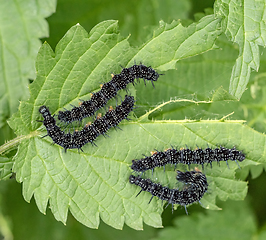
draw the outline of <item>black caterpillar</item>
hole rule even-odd
[[[106,83],[101,86],[101,90],[95,93],[93,93],[91,99],[87,101],[83,101],[79,107],[75,107],[70,110],[63,111],[59,111],[57,116],[60,121],[66,123],[70,123],[74,121],[80,121],[86,117],[92,116],[99,109],[105,106],[109,100],[116,96],[118,91],[126,88],[129,83],[135,84],[135,79],[143,78],[146,85],[145,80],[151,81],[154,88],[153,82],[157,80],[161,74],[159,74],[153,69],[140,64],[141,65],[134,65],[129,68],[123,68],[120,74],[113,75],[112,80]]]
[[[46,128],[47,132],[46,136],[50,136],[55,144],[62,146],[65,150],[70,149],[77,148],[81,150],[82,146],[89,142],[93,144],[93,142],[99,135],[104,134],[112,127],[117,126],[123,119],[127,119],[128,114],[133,110],[134,105],[135,101],[133,96],[125,96],[125,100],[113,110],[110,108],[108,112],[102,117],[97,118],[91,125],[86,125],[83,129],[79,131],[75,131],[74,133],[65,133],[61,130],[59,126],[56,125],[56,120],[51,114],[49,110],[46,106],[40,106],[39,111],[44,118],[43,123]]]
[[[148,170],[152,170],[156,167],[164,166],[164,169],[166,164],[173,164],[175,165],[181,163],[188,165],[193,164],[200,164],[203,168],[205,164],[210,164],[212,167],[212,162],[216,161],[218,163],[225,160],[228,166],[228,160],[235,161],[238,165],[238,161],[242,162],[245,158],[245,154],[235,148],[230,149],[223,147],[213,149],[209,148],[203,149],[199,148],[195,150],[191,150],[187,148],[179,150],[172,148],[162,152],[152,152],[152,156],[146,156],[139,160],[132,160],[131,169],[136,172],[144,172]]]
[[[177,177],[176,177],[179,182],[183,182],[185,184],[182,190],[176,189],[170,189],[166,186],[164,187],[159,183],[155,183],[148,179],[144,179],[139,176],[130,175],[129,182],[138,186],[142,188],[140,191],[136,196],[136,197],[143,191],[151,192],[152,196],[149,202],[150,203],[154,195],[163,201],[167,201],[168,203],[166,207],[170,204],[172,204],[172,213],[173,211],[173,205],[178,204],[185,207],[186,214],[188,214],[186,206],[191,204],[195,202],[200,202],[200,200],[208,189],[208,185],[206,176],[202,173],[199,169],[195,168],[195,171],[189,171],[185,172],[177,171]]]

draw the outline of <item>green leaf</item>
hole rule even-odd
[[[230,201],[224,206],[223,211],[215,212],[210,212],[210,211],[206,214],[199,213],[197,214],[192,214],[189,217],[185,216],[177,218],[174,223],[176,225],[173,227],[168,227],[160,231],[158,237],[153,240],[169,240],[176,239],[176,236],[181,239],[197,240],[210,239],[228,240],[239,239],[248,240],[253,238],[255,234],[257,228],[255,224],[255,218],[251,211],[249,206],[244,202],[234,202]],[[191,230],[193,225],[193,231]]]
[[[13,239],[13,235],[11,230],[11,226],[9,216],[6,216],[6,212],[4,215],[3,210],[3,202],[1,194],[0,196],[0,236],[4,239],[8,240],[12,240]],[[2,186],[1,187],[2,189]]]
[[[216,47],[214,43],[217,38],[221,33],[219,29],[220,25],[220,20],[214,18],[214,15],[209,15],[201,19],[198,23],[194,23],[188,26],[187,28],[182,26],[180,23],[175,21],[170,24],[167,24],[160,20],[160,28],[154,32],[153,38],[145,43],[142,48],[134,57],[135,60],[146,59],[156,58],[154,61],[155,67],[160,70],[165,71],[171,69],[175,69],[175,65],[177,61],[202,53],[215,48]]]
[[[12,159],[11,159],[4,157],[0,157],[0,180],[4,180],[9,178],[12,174],[12,169],[13,163]]]
[[[212,101],[226,101],[224,100],[231,101],[229,100],[234,101],[238,100],[234,97],[235,96],[230,95],[222,86],[220,87],[213,93],[212,97]]]
[[[51,138],[39,138],[45,134],[45,129],[37,120],[42,120],[38,110],[40,106],[44,104],[48,106],[53,114],[64,107],[69,108],[71,103],[77,106],[79,99],[89,99],[90,92],[100,90],[99,82],[111,81],[110,72],[121,72],[120,65],[127,66],[140,61],[157,69],[168,69],[174,67],[177,60],[193,56],[214,48],[214,42],[219,34],[219,21],[210,16],[201,19],[199,23],[190,25],[186,28],[177,23],[165,24],[154,34],[153,38],[138,49],[130,46],[127,39],[121,37],[118,31],[117,22],[112,20],[103,22],[94,27],[89,34],[83,28],[78,25],[71,28],[57,45],[54,53],[48,44],[44,43],[39,52],[36,63],[37,71],[37,78],[30,86],[31,98],[26,102],[21,102],[19,110],[11,119],[10,125],[22,139],[15,159],[14,170],[17,180],[23,183],[23,195],[26,201],[30,201],[33,195],[40,212],[45,213],[49,201],[51,210],[57,220],[66,223],[68,211],[81,223],[92,228],[98,228],[100,218],[110,226],[120,229],[126,224],[135,229],[143,229],[143,222],[151,226],[158,227],[162,225],[161,214],[164,208],[156,198],[149,204],[150,193],[143,193],[138,198],[134,198],[139,189],[135,186],[129,184],[128,178],[131,173],[130,166],[132,159],[140,158],[155,148],[161,150],[168,148],[172,145],[179,147],[201,147],[223,145],[227,147],[236,146],[246,154],[247,158],[240,166],[242,167],[265,162],[264,144],[265,136],[254,131],[243,125],[241,121],[211,120],[207,121],[171,120],[150,121],[149,116],[152,111],[144,115],[129,122],[123,122],[120,126],[124,131],[110,130],[108,134],[110,138],[99,137],[96,142],[98,147],[87,145],[83,148],[84,152],[79,153],[77,149],[70,150],[66,153],[57,145],[51,145]],[[217,209],[216,202],[216,196],[224,200],[228,198],[237,199],[243,199],[247,191],[247,183],[235,179],[236,163],[230,163],[230,169],[227,169],[226,163],[221,163],[221,167],[206,168],[206,174],[210,181],[210,188],[211,192],[202,199],[203,206],[210,209]],[[166,175],[161,168],[156,170],[154,176],[147,174],[147,177],[153,177],[170,186],[175,187],[175,173],[169,165],[166,170]],[[158,84],[168,77],[167,75],[159,77]],[[135,89],[131,86],[129,92],[135,95]],[[249,138],[255,144],[250,144]],[[147,88],[153,88],[150,84]],[[186,48],[193,43],[192,47]]]
[[[18,100],[25,99],[29,96],[27,85],[28,85],[28,79],[35,79],[35,68],[34,66],[37,53],[42,43],[37,39],[48,36],[48,27],[44,18],[48,16],[55,11],[56,0],[41,0],[17,1],[11,0],[9,1],[1,1],[0,4],[0,61],[0,105],[2,106],[0,109],[0,127],[5,124],[7,119],[16,111],[19,104]]]
[[[217,0],[215,4],[215,15],[223,18],[222,25],[222,29],[230,40],[238,44],[239,48],[239,55],[233,68],[230,81],[230,93],[238,98],[240,98],[245,90],[249,80],[251,71],[251,68],[258,71],[260,62],[259,59],[260,58],[259,45],[265,47],[266,33],[265,22],[266,24],[266,17],[264,13],[266,8],[265,1],[247,0]]]

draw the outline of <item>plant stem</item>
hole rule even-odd
[[[39,135],[39,132],[37,131],[35,131],[27,135],[22,135],[15,138],[7,142],[1,146],[0,147],[0,155],[3,155],[7,153],[16,148],[19,143],[25,139],[28,139],[34,136]]]

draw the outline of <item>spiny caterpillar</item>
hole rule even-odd
[[[187,165],[194,164],[198,164],[204,166],[204,164],[210,164],[212,167],[212,163],[215,162],[226,161],[227,165],[228,165],[227,161],[230,160],[235,161],[238,165],[238,161],[242,162],[245,158],[244,153],[238,150],[234,147],[231,149],[226,148],[221,146],[220,148],[211,149],[209,147],[205,149],[198,148],[194,150],[189,149],[189,148],[178,150],[174,148],[168,149],[165,151],[160,152],[158,151],[152,152],[152,156],[145,156],[144,158],[137,160],[132,160],[131,169],[136,172],[144,172],[148,170],[152,170],[156,167],[160,167],[164,166],[168,164],[173,164],[175,165],[181,163]]]
[[[60,127],[56,125],[56,120],[51,114],[49,110],[46,106],[40,106],[39,111],[42,115],[44,119],[42,122],[46,128],[47,132],[46,136],[50,136],[55,144],[62,146],[65,150],[70,149],[76,148],[81,150],[84,145],[89,142],[93,144],[93,142],[99,135],[103,135],[112,127],[116,126],[124,119],[126,119],[129,114],[133,109],[135,101],[133,96],[125,96],[125,100],[119,105],[114,109],[110,108],[108,112],[102,117],[99,117],[90,125],[87,124],[83,129],[79,131],[75,131],[72,133],[66,133],[60,129]]]
[[[152,196],[149,202],[150,203],[154,195],[163,201],[167,201],[168,203],[166,207],[170,204],[172,204],[172,213],[173,211],[173,205],[178,204],[185,207],[186,214],[188,214],[186,206],[191,204],[195,202],[200,202],[200,200],[208,189],[208,185],[206,176],[197,168],[193,171],[189,171],[185,172],[177,171],[177,175],[176,179],[180,182],[184,183],[184,186],[182,190],[176,189],[171,189],[166,186],[163,186],[159,183],[154,183],[149,179],[145,179],[138,176],[130,175],[129,182],[138,186],[142,189],[140,191],[136,197],[143,191],[151,192]]]
[[[112,80],[108,82],[103,84],[100,91],[93,93],[91,99],[87,101],[82,102],[79,107],[74,107],[70,110],[63,111],[59,111],[57,116],[59,121],[66,123],[70,123],[74,121],[80,121],[86,117],[94,115],[97,110],[100,109],[106,105],[108,101],[116,96],[119,90],[126,88],[129,83],[135,84],[135,80],[140,78],[144,79],[145,84],[145,80],[150,81],[154,87],[153,82],[157,80],[161,74],[158,74],[155,70],[150,67],[147,67],[141,64],[135,65],[129,68],[123,68],[120,74],[113,75]]]

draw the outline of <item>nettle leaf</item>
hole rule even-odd
[[[139,189],[128,182],[131,160],[140,158],[154,149],[163,150],[172,146],[191,148],[222,145],[229,147],[236,146],[246,154],[247,159],[239,165],[242,167],[265,162],[265,154],[264,150],[265,136],[244,125],[242,121],[210,120],[206,121],[180,120],[149,120],[149,115],[172,101],[160,105],[136,119],[132,114],[130,122],[123,121],[120,125],[122,131],[112,129],[108,132],[109,138],[99,137],[96,141],[97,147],[86,144],[83,148],[84,152],[80,152],[76,149],[70,150],[65,153],[59,145],[51,145],[51,138],[41,138],[46,132],[44,127],[37,121],[42,119],[38,111],[39,107],[44,104],[48,106],[52,113],[56,113],[63,108],[70,108],[70,104],[78,105],[79,99],[90,99],[90,92],[100,90],[99,83],[110,81],[112,72],[117,73],[121,71],[120,65],[129,66],[136,62],[141,62],[158,70],[166,70],[174,67],[176,61],[202,53],[215,47],[214,42],[220,33],[219,26],[219,21],[212,16],[208,16],[186,28],[176,22],[170,25],[162,23],[161,27],[155,33],[152,39],[139,48],[133,48],[129,45],[128,40],[119,35],[117,22],[111,20],[100,23],[91,30],[89,34],[79,25],[72,27],[58,44],[54,52],[47,43],[43,44],[38,55],[36,64],[37,70],[37,78],[30,86],[31,98],[26,102],[21,102],[19,110],[11,119],[10,125],[22,139],[15,157],[14,169],[17,181],[23,182],[23,195],[26,201],[30,201],[33,195],[40,212],[45,213],[49,201],[51,210],[57,220],[66,223],[68,211],[81,223],[92,228],[98,228],[100,218],[109,225],[119,229],[123,227],[124,223],[135,229],[143,229],[143,222],[151,226],[162,227],[161,215],[163,208],[160,201],[154,198],[149,205],[150,193],[142,193],[137,199],[135,196]],[[224,200],[228,198],[237,199],[243,199],[247,191],[247,183],[235,179],[234,175],[238,165],[231,163],[229,170],[225,163],[221,163],[221,167],[206,168],[206,174],[210,182],[210,193],[206,194],[202,200],[204,207],[211,209],[218,209],[215,202],[216,196]],[[161,183],[174,187],[176,183],[174,169],[168,166],[165,174],[163,169],[157,169],[152,177],[148,172],[147,177],[159,179]],[[136,95],[138,105],[138,92],[131,86],[128,92]],[[219,94],[225,96],[216,99],[228,98],[224,91],[219,90]],[[163,81],[168,77],[166,72],[157,82]],[[144,83],[139,83],[146,89],[152,89],[151,84],[145,88]],[[153,92],[156,96],[156,88]]]
[[[259,45],[265,47],[266,35],[266,28],[265,26],[266,22],[265,7],[266,9],[265,1],[247,0],[217,0],[215,4],[215,15],[223,18],[222,25],[223,30],[229,39],[239,45],[239,55],[233,68],[230,81],[230,93],[238,98],[240,98],[245,90],[249,80],[251,71],[251,68],[258,71],[260,62],[260,56]]]
[[[11,169],[12,171],[13,162],[11,158],[1,157],[0,158],[0,180],[2,180],[9,179],[9,178],[12,174]]]
[[[235,239],[244,239],[248,240],[254,238],[257,231],[257,227],[255,223],[255,217],[250,208],[245,202],[236,202],[230,201],[229,204],[224,204],[223,211],[221,212],[209,212],[206,214],[199,213],[197,214],[191,214],[191,217],[184,216],[176,218],[174,222],[175,227],[167,227],[159,232],[159,236],[153,239],[156,240],[175,240],[177,235],[178,238],[186,240],[187,239],[191,240],[218,239],[222,240]],[[191,226],[193,226],[193,231],[191,231]]]
[[[153,94],[153,88],[143,88],[140,84],[136,86],[138,97],[138,107],[135,112],[139,116],[143,115],[148,109],[158,105],[158,96],[160,96],[160,101],[169,101],[169,99],[186,99],[192,101],[176,101],[175,104],[169,104],[163,108],[163,111],[157,111],[151,116],[157,119],[182,119],[187,118],[194,119],[219,119],[233,112],[231,118],[238,119],[242,119],[245,117],[238,111],[240,103],[236,98],[224,90],[229,86],[230,72],[237,56],[237,51],[232,44],[228,43],[225,35],[220,35],[216,42],[220,49],[215,49],[193,57],[177,62],[176,66],[176,70],[169,70],[163,80],[156,83],[156,94]],[[213,100],[206,103],[206,99]]]
[[[202,18],[197,24],[195,22],[186,28],[182,26],[179,22],[174,21],[170,24],[166,24],[162,21],[160,21],[160,28],[154,32],[154,36],[151,40],[146,42],[142,47],[142,51],[139,51],[135,56],[136,59],[144,57],[148,59],[153,56],[156,57],[155,62],[155,67],[160,70],[165,71],[171,69],[175,69],[175,65],[177,61],[199,54],[212,49],[216,48],[215,41],[220,34],[222,33],[220,29],[220,19],[215,19],[213,15],[209,15]]]
[[[35,79],[35,66],[34,66],[37,53],[41,45],[39,38],[48,36],[48,25],[44,18],[48,16],[55,11],[56,4],[56,0],[46,0],[14,1],[1,1],[0,6],[0,27],[1,31],[0,44],[0,105],[2,106],[0,109],[0,127],[4,124],[6,124],[6,120],[15,112],[16,112],[19,104],[19,100],[23,99],[27,99],[29,95],[27,86],[29,79]]]

